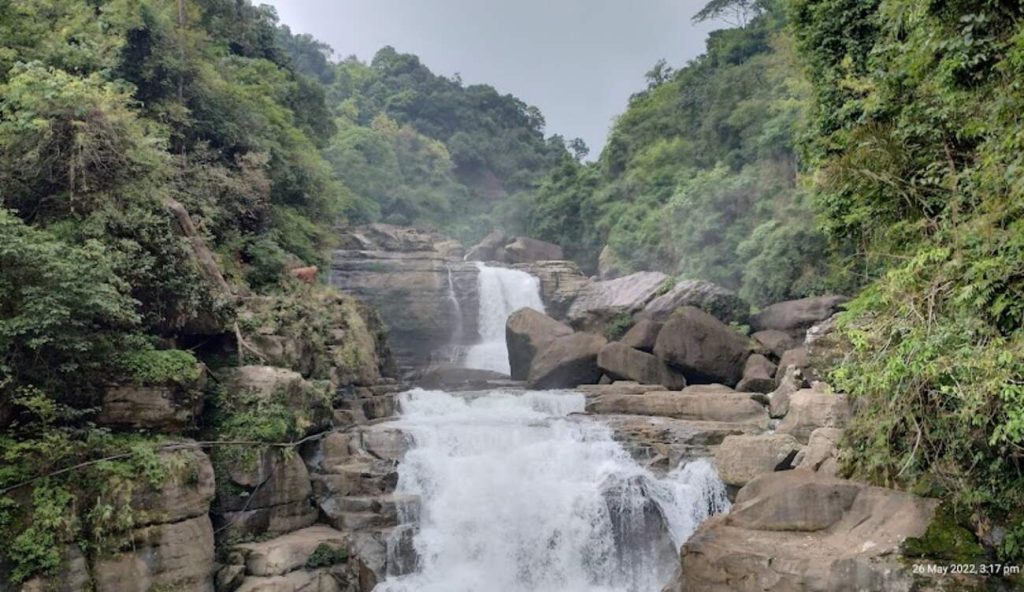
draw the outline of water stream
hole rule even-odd
[[[419,496],[420,505],[406,517],[419,520],[413,542],[420,562],[415,573],[385,581],[374,590],[385,592],[659,592],[677,565],[678,549],[705,517],[728,508],[725,489],[708,460],[696,460],[659,478],[636,463],[602,424],[572,413],[583,411],[584,396],[568,391],[495,391],[456,394],[416,389],[403,395],[398,424],[415,442],[399,468],[398,494]]]
[[[539,279],[523,271],[501,267],[493,267],[478,262],[479,310],[479,329],[481,341],[467,350],[463,362],[463,367],[490,370],[506,374],[510,372],[505,336],[505,326],[509,315],[522,308],[529,307],[544,312],[544,306],[541,299]]]

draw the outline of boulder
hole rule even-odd
[[[597,362],[598,354],[607,342],[602,336],[586,333],[576,333],[558,337],[540,349],[531,364],[527,382],[531,388],[545,389],[570,388],[583,384],[592,384],[597,382],[601,375]]]
[[[506,322],[506,340],[512,380],[524,380],[529,377],[532,364],[538,352],[557,338],[573,334],[572,329],[540,312],[530,308],[523,308],[511,314]]]
[[[630,316],[641,310],[659,293],[669,276],[659,272],[640,272],[612,280],[592,282],[582,289],[570,308],[567,315],[569,323],[578,330],[601,332],[611,323],[624,316]]]
[[[761,345],[776,358],[781,358],[786,351],[798,346],[799,342],[787,333],[782,331],[769,329],[770,330],[757,331],[750,336]]]
[[[107,557],[98,558],[94,561],[92,570],[96,592],[147,592],[153,590],[185,590],[203,592],[213,592],[214,550],[214,532],[209,518],[206,514],[178,522],[148,526],[134,530],[131,535],[130,551]]]
[[[211,502],[215,495],[215,479],[213,467],[209,458],[197,445],[197,447],[159,453],[169,467],[166,476],[159,485],[155,486],[144,480],[138,483],[133,490],[130,504],[134,513],[135,525],[140,527],[154,524],[176,522],[208,514]]]
[[[331,570],[323,569],[293,571],[284,575],[267,577],[253,576],[246,577],[233,592],[346,592],[360,589],[348,586],[342,588],[335,573]]]
[[[777,428],[777,432],[792,434],[799,442],[807,443],[812,433],[820,427],[843,428],[848,424],[851,413],[847,395],[843,394],[835,394],[813,389],[803,389],[793,393],[790,397],[788,412]]]
[[[808,366],[808,356],[807,351],[802,345],[798,347],[788,350],[782,355],[778,364],[775,377],[777,382],[781,380],[789,368],[792,368],[799,371],[801,376],[803,376]]]
[[[753,348],[750,340],[702,310],[690,306],[679,308],[664,325],[656,341],[655,354],[664,361],[683,370],[689,380],[693,382],[721,382],[728,385],[736,385],[742,377],[744,365]]]
[[[137,430],[148,430],[165,433],[179,433],[194,427],[203,410],[203,389],[207,381],[207,370],[205,365],[197,362],[191,371],[176,375],[159,384],[124,384],[107,387],[103,394],[100,410],[96,420],[99,424],[116,429]]]
[[[626,274],[626,267],[618,256],[609,245],[605,245],[600,252],[598,259],[598,277],[602,280],[609,280],[618,278]]]
[[[242,366],[225,370],[222,379],[226,403],[224,411],[231,413],[253,411],[272,402],[280,403],[295,414],[295,424],[304,428],[304,433],[309,434],[330,427],[333,415],[329,387],[326,381],[320,382],[307,381],[296,371],[270,366]]]
[[[663,323],[646,319],[639,319],[620,340],[624,344],[632,348],[651,353],[653,353],[656,343],[658,335],[662,328]]]
[[[725,438],[715,452],[714,457],[715,466],[722,481],[729,485],[741,487],[761,474],[793,468],[794,459],[803,446],[790,435],[767,433],[758,435],[732,435]]]
[[[847,297],[833,295],[807,298],[776,303],[765,308],[750,318],[750,324],[756,331],[769,330],[776,330],[785,332],[802,338],[802,334],[813,325],[828,318],[837,312],[842,304],[848,301]]]
[[[509,237],[503,230],[493,230],[466,253],[465,259],[469,261],[495,261],[497,250],[505,245],[509,242]]]
[[[605,414],[647,415],[701,421],[711,421],[749,424],[763,428],[767,428],[768,415],[766,409],[747,394],[732,392],[700,393],[689,393],[685,390],[677,392],[673,391],[649,392],[642,395],[606,395],[594,397],[587,402],[586,411],[590,413]]]
[[[784,416],[788,413],[790,400],[791,395],[805,386],[801,371],[794,366],[790,366],[786,370],[782,378],[773,392],[769,394],[769,407],[771,418],[780,418]]]
[[[277,534],[309,526],[316,521],[317,513],[311,502],[312,487],[309,473],[301,457],[296,454],[286,454],[276,449],[266,449],[237,458],[229,452],[215,451],[215,458],[220,459],[218,464],[225,467],[226,475],[217,481],[217,516],[223,523],[222,527],[227,533],[238,535]]]
[[[611,414],[597,416],[598,421],[611,428],[614,438],[642,465],[663,474],[675,469],[683,462],[712,456],[716,447],[728,436],[753,433],[760,428],[749,424],[725,422],[687,420],[656,416]]]
[[[696,590],[711,592],[759,592],[767,590],[799,590],[808,592],[903,591],[912,589],[913,579],[910,566],[900,561],[898,555],[902,542],[909,537],[919,537],[926,531],[937,502],[908,494],[831,478],[802,470],[766,473],[741,488],[730,514],[713,517],[702,524],[681,550],[680,577],[665,589],[669,592]]]
[[[471,390],[480,390],[509,384],[508,375],[489,370],[470,368],[446,367],[437,367],[428,370],[418,378],[417,385],[422,388],[429,389],[438,389],[448,391]]]
[[[537,261],[560,260],[564,259],[563,249],[558,245],[537,239],[525,237],[517,237],[514,241],[504,246],[505,261],[513,264]]]
[[[658,321],[665,321],[681,306],[692,306],[700,309],[726,323],[744,324],[748,321],[750,307],[732,291],[705,280],[678,280],[670,290],[650,301],[641,313],[643,317]]]
[[[571,305],[584,287],[591,283],[590,279],[584,275],[575,262],[562,260],[551,260],[517,264],[512,267],[531,274],[539,279],[541,291],[541,297],[547,313],[555,319],[564,319]]]
[[[659,384],[670,390],[678,390],[686,386],[686,380],[682,373],[666,364],[653,355],[628,346],[618,342],[612,342],[604,346],[601,350],[598,357],[598,367],[608,375],[615,379],[630,380],[645,384]]]
[[[607,384],[581,385],[576,390],[583,393],[588,396],[592,397],[609,394],[638,395],[649,392],[666,390],[664,386],[660,385],[641,384],[634,381],[614,381]]]
[[[838,446],[843,434],[843,429],[828,427],[815,429],[811,434],[808,443],[799,462],[798,468],[817,472],[826,476],[836,476],[839,470],[838,461]]]
[[[344,550],[346,545],[345,535],[335,529],[321,525],[315,525],[262,542],[238,544],[232,548],[232,554],[238,554],[237,560],[244,562],[246,573],[258,576],[269,576],[282,575],[304,567],[311,556],[321,548],[336,552]]]
[[[751,392],[768,393],[774,390],[776,384],[775,381],[776,366],[763,355],[755,353],[749,356],[744,366],[743,376],[736,388],[737,391],[746,392]]]

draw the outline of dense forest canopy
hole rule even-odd
[[[57,568],[61,544],[80,542],[86,552],[116,547],[132,520],[113,511],[119,500],[108,485],[154,474],[156,436],[113,433],[93,423],[97,394],[123,375],[189,381],[199,351],[239,331],[237,299],[294,291],[285,269],[326,263],[336,226],[377,221],[439,229],[470,244],[495,227],[559,243],[589,273],[603,252],[630,270],[654,269],[723,284],[755,306],[833,290],[856,296],[841,324],[851,352],[831,379],[857,400],[858,415],[843,447],[848,474],[945,498],[968,530],[1004,533],[990,544],[1001,559],[1024,558],[1024,327],[1024,162],[1024,15],[1019,3],[995,0],[713,0],[698,15],[732,25],[709,35],[706,53],[685,65],[656,64],[613,127],[598,159],[585,163],[586,145],[547,133],[541,111],[493,88],[434,74],[417,57],[383,47],[370,62],[334,58],[329,46],[280,24],[272,9],[241,0],[0,0],[0,427],[0,519],[12,581]],[[127,460],[94,464],[82,479],[42,478],[28,497],[2,489],[57,469],[128,450]]]

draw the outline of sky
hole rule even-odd
[[[547,122],[546,133],[583,138],[591,150],[591,159],[600,152],[615,116],[625,110],[629,96],[645,87],[644,75],[661,57],[677,67],[702,53],[707,32],[716,27],[709,23],[691,24],[690,18],[707,0],[255,0],[276,7],[282,22],[298,33],[309,33],[333,47],[339,59],[353,54],[367,62],[379,48],[389,44],[401,52],[416,54],[433,72],[449,76],[458,73],[465,84],[486,83],[540,108]]]

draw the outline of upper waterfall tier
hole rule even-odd
[[[490,370],[506,374],[510,372],[508,353],[505,340],[505,327],[508,317],[517,310],[528,307],[544,313],[545,308],[541,298],[541,286],[538,278],[523,271],[501,267],[494,267],[478,262],[479,273],[478,278],[479,310],[477,324],[480,335],[480,342],[472,346],[466,353],[463,365],[468,368]]]

